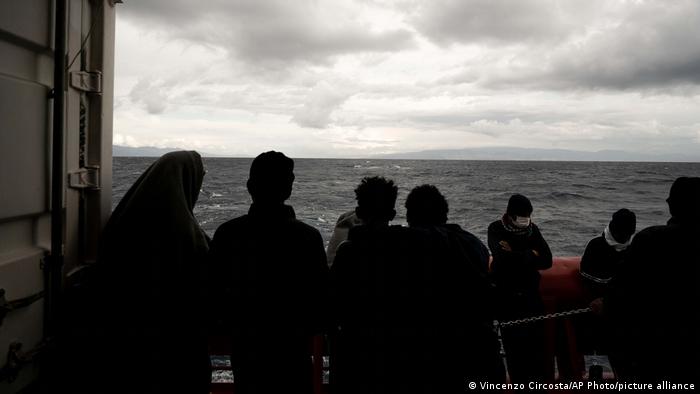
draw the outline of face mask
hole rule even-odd
[[[631,243],[632,241],[632,236],[627,242],[623,243],[620,243],[613,237],[608,225],[604,230],[604,237],[607,243],[611,246],[618,252],[625,250]]]
[[[531,218],[530,217],[516,216],[514,223],[517,227],[524,228],[528,227],[529,226],[531,222]]]

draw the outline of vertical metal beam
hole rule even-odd
[[[54,71],[52,145],[51,221],[51,251],[45,269],[46,287],[45,324],[45,337],[50,338],[56,334],[58,300],[60,296],[62,277],[64,233],[63,222],[64,166],[64,135],[65,113],[66,67],[66,23],[67,9],[66,0],[56,0],[55,19]]]

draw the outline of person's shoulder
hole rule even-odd
[[[293,219],[290,223],[294,232],[298,234],[313,236],[321,236],[319,230],[312,226],[298,219]]]
[[[491,222],[488,227],[489,229],[496,228],[502,228],[502,222],[501,220],[498,220]]]
[[[501,220],[497,220],[489,224],[487,231],[490,233],[502,232],[504,229],[503,224]]]
[[[424,231],[421,229],[417,229],[404,226],[400,225],[390,225],[384,229],[385,232],[391,234],[411,234],[416,232]]]
[[[447,224],[443,227],[445,227],[447,231],[457,235],[458,236],[463,239],[466,239],[471,241],[475,241],[482,242],[477,236],[470,232],[464,229],[460,226],[456,224]]]
[[[336,227],[341,228],[350,228],[361,224],[361,220],[357,216],[354,210],[343,213],[340,215],[336,223]]]
[[[646,247],[656,247],[654,241],[663,238],[670,236],[674,233],[674,229],[672,226],[664,225],[656,225],[645,228],[634,235],[632,242],[635,248]]]
[[[633,242],[640,240],[644,240],[655,237],[655,236],[666,233],[670,231],[670,227],[666,225],[654,225],[656,226],[651,226],[643,229],[638,232],[634,236]]]
[[[446,230],[457,233],[469,233],[457,224],[453,223],[448,223],[443,226]]]
[[[588,243],[586,247],[587,250],[596,250],[604,247],[608,245],[603,236],[601,235],[591,239]]]
[[[350,240],[343,240],[338,246],[336,250],[336,258],[339,256],[343,256],[349,254],[353,249],[355,244],[354,241]]]
[[[448,223],[443,226],[447,231],[471,238],[472,237],[476,238],[476,236],[470,232],[466,230],[459,225],[454,223]]]
[[[595,266],[601,263],[601,256],[605,256],[611,248],[607,242],[602,235],[591,239],[587,244],[584,251],[580,265],[580,270],[585,271],[591,269],[591,266]]]
[[[220,225],[215,232],[215,238],[217,235],[221,235],[236,231],[243,227],[247,226],[248,222],[249,222],[247,214],[240,216],[229,220]]]
[[[539,226],[536,225],[538,224],[532,223],[531,226],[531,230],[529,237],[532,238],[532,237],[537,238],[544,239],[544,237],[541,231]]]

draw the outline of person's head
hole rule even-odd
[[[356,199],[357,201],[356,214],[364,223],[387,223],[395,218],[396,212],[394,208],[397,196],[398,190],[397,186],[390,180],[380,177],[365,177],[355,190]]]
[[[414,188],[409,194],[406,200],[405,206],[407,210],[407,221],[410,226],[426,226],[441,225],[447,223],[448,204],[445,198],[435,186],[426,184]]]
[[[612,219],[609,224],[610,233],[616,241],[622,244],[626,243],[636,231],[636,215],[631,211],[627,209],[620,209],[613,214]]]
[[[281,204],[290,197],[294,178],[294,161],[280,152],[270,151],[261,154],[254,159],[251,165],[247,187],[254,203],[267,204]]]
[[[530,224],[530,220],[533,209],[531,202],[528,198],[520,194],[515,194],[510,197],[507,207],[506,213],[515,224],[521,227],[526,227]]]
[[[204,167],[201,157],[197,151],[175,151],[164,154],[151,166],[153,174],[152,179],[175,177],[167,185],[173,186],[177,189],[182,189],[185,199],[190,210],[193,210],[199,195],[205,173]],[[173,190],[169,193],[177,193],[178,191]],[[165,183],[158,182],[159,186]]]
[[[674,182],[671,187],[667,201],[672,218],[684,221],[700,221],[700,177],[679,177]]]

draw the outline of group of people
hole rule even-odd
[[[448,202],[434,185],[414,187],[405,201],[408,226],[393,225],[398,187],[383,177],[365,177],[355,190],[357,208],[340,218],[327,255],[319,231],[295,218],[294,209],[284,203],[291,195],[294,178],[294,161],[278,151],[264,152],[252,161],[247,187],[253,202],[247,214],[222,224],[210,240],[192,215],[206,170],[196,151],[167,153],[148,168],[121,200],[104,230],[99,260],[87,281],[92,308],[84,316],[75,353],[102,357],[82,379],[88,393],[207,393],[210,376],[206,338],[214,335],[229,338],[235,393],[312,393],[311,337],[322,333],[329,338],[331,390],[335,393],[464,393],[466,382],[503,382],[507,379],[493,322],[543,314],[544,308],[539,292],[539,271],[552,266],[552,253],[531,217],[534,207],[526,197],[516,193],[509,199],[505,214],[488,227],[488,246],[456,224],[448,223]],[[630,224],[618,225],[617,218],[629,218],[629,211],[618,212],[598,244],[620,250],[625,245],[627,257],[617,265],[612,286],[599,293],[602,313],[620,330],[630,330],[619,353],[628,378],[694,378],[698,376],[697,296],[698,257],[695,251],[700,220],[700,178],[678,178],[668,200],[672,218],[668,225],[640,231],[628,246]],[[502,329],[509,377],[513,382],[546,381],[544,327],[539,323]],[[596,284],[605,283],[613,274],[582,263],[582,271]],[[594,265],[608,257],[594,256],[587,251],[583,260]],[[649,359],[659,355],[671,357],[673,361]]]

